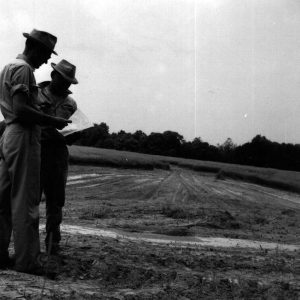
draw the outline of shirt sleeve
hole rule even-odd
[[[57,111],[56,116],[61,117],[67,119],[69,119],[74,113],[77,109],[77,105],[75,101],[70,97],[68,95],[67,101],[66,101],[61,105],[60,106]]]
[[[12,75],[11,80],[11,86],[10,93],[11,97],[15,94],[19,92],[26,93],[28,97],[29,95],[31,86],[33,85],[33,80],[32,82],[33,75],[31,70],[28,66],[24,65],[22,65],[15,69]]]

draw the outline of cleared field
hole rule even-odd
[[[256,183],[263,185],[272,187],[296,192],[300,192],[300,172],[287,171],[268,168],[262,168],[232,164],[228,164],[215,162],[186,159],[137,153],[107,149],[77,146],[72,146],[69,148],[72,163],[76,163],[97,165],[126,168],[152,169],[154,168],[169,169],[171,165],[176,165],[183,168],[186,168],[202,172],[207,172],[218,173],[220,177],[226,177]]]
[[[204,236],[215,236],[280,242],[285,243],[297,243],[300,232],[299,220],[300,196],[295,193],[287,192],[239,181],[218,179],[212,174],[193,171],[176,167],[171,170],[157,170],[149,171],[80,166],[72,166],[68,184],[68,193],[71,205],[65,216],[66,223],[75,219],[86,224],[93,224],[95,220],[100,227],[108,227],[124,229],[137,232],[148,232],[181,236],[199,235]],[[78,177],[81,172],[81,178]]]
[[[60,258],[53,258],[60,272],[55,281],[10,271],[0,271],[0,299],[175,299],[300,299],[300,243],[300,194],[294,193],[220,176],[215,173],[194,170],[195,165],[183,168],[179,165],[187,162],[181,161],[162,168],[136,169],[127,165],[123,168],[85,165],[71,165],[67,186],[67,198],[64,214],[62,252]],[[108,160],[103,153],[111,155],[115,162],[121,158],[128,163],[136,159],[125,154],[96,149],[94,155],[102,154],[102,160]],[[256,176],[266,176],[270,170],[256,169]],[[41,207],[41,227],[45,222],[44,203]],[[271,170],[275,172],[272,176],[283,176],[281,171]],[[40,238],[44,239],[44,228]],[[141,155],[140,164],[145,159]]]

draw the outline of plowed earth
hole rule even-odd
[[[64,211],[64,222],[61,246],[62,250],[60,257],[51,258],[59,270],[59,275],[53,280],[6,270],[0,272],[0,299],[220,299],[300,299],[300,255],[299,251],[300,221],[300,195],[230,179],[217,179],[215,175],[178,168],[148,171],[81,166],[71,166],[67,187],[67,199]],[[41,224],[45,223],[44,203],[41,207]],[[44,237],[44,230],[41,229],[41,242]]]

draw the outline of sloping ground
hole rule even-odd
[[[147,155],[141,155],[137,153],[123,151],[119,151],[110,149],[103,149],[91,147],[77,146],[69,146],[70,158],[70,163],[81,164],[97,165],[113,167],[130,168],[151,170],[154,168],[169,169],[169,164],[162,161],[153,156]]]
[[[79,146],[69,146],[70,154],[70,159],[72,163],[77,163],[127,168],[146,169],[160,168],[163,169],[169,169],[170,165],[174,165],[202,172],[206,172],[219,173],[219,177],[227,177],[260,184],[267,186],[296,192],[300,192],[300,172],[287,171],[268,168],[263,168],[215,162],[186,159],[163,156],[145,154],[107,149]]]
[[[77,223],[87,225],[97,223],[99,227],[116,228],[129,231],[142,232],[146,231],[154,233],[181,236],[197,235],[202,236],[212,236],[258,240],[286,243],[299,243],[300,229],[300,195],[273,189],[249,183],[231,180],[219,180],[211,173],[201,173],[185,169],[177,168],[170,170],[157,170],[149,171],[80,166],[72,166],[68,184],[68,195],[71,206],[66,208],[65,222],[71,224],[76,219]]]
[[[122,169],[71,165],[69,174],[66,206],[64,210],[64,221],[62,245],[62,254],[57,262],[60,273],[55,281],[9,271],[0,272],[0,299],[169,299],[300,299],[300,259],[299,246],[300,195],[229,179],[221,180],[211,173],[202,173],[177,167],[170,170],[148,170]],[[234,240],[241,239],[251,244],[253,240],[261,242],[260,246],[243,247],[231,245],[224,247],[216,244],[208,246],[201,244],[188,245],[177,241],[197,240],[197,237],[220,238]],[[265,243],[298,244],[294,248],[282,247],[267,247]],[[158,237],[178,242],[160,243],[149,239]],[[99,232],[119,232],[117,236],[95,234]],[[45,222],[44,205],[42,205],[41,224]],[[42,230],[42,241],[45,234]]]

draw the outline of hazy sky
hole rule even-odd
[[[53,56],[49,62],[57,62],[64,58],[76,65],[79,84],[71,87],[78,105],[94,123],[107,122],[111,133],[123,129],[131,133],[141,129],[147,134],[169,130],[177,131],[187,140],[199,137],[212,144],[222,143],[230,136],[237,145],[249,141],[257,134],[261,134],[274,141],[300,143],[300,0],[107,0],[0,0],[0,66],[3,66],[23,50],[25,40],[21,32],[29,32],[34,28],[51,32],[58,37],[56,50],[60,56]],[[51,68],[49,63],[35,72],[38,81],[50,79]]]

